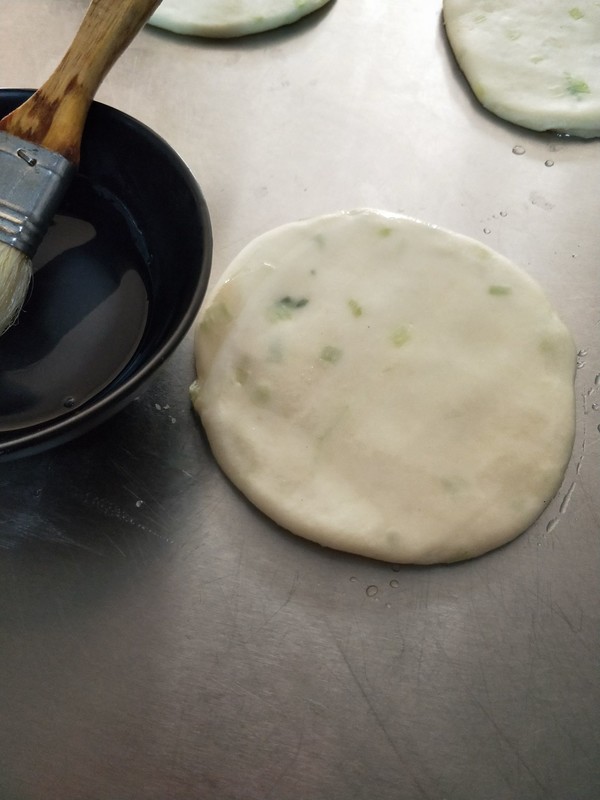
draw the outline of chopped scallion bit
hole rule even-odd
[[[291,318],[292,312],[307,305],[309,301],[308,298],[293,298],[289,296],[285,296],[271,305],[267,311],[267,315],[270,321],[274,322]]]
[[[265,405],[270,399],[271,393],[269,387],[258,385],[252,393],[252,398],[255,404],[260,405]]]
[[[350,309],[353,316],[358,317],[362,316],[363,312],[363,309],[359,303],[353,299],[348,300],[348,305]]]
[[[326,362],[331,363],[335,363],[339,361],[342,355],[342,350],[336,346],[326,345],[321,351],[320,355],[320,359]]]
[[[231,321],[233,317],[230,311],[225,303],[221,302],[222,303],[217,303],[209,307],[200,324],[201,330],[205,330],[214,326],[214,325],[225,324]]]
[[[235,379],[238,384],[243,385],[247,382],[249,375],[248,370],[243,366],[238,366],[235,370]]]
[[[502,285],[492,285],[488,287],[488,292],[490,295],[499,296],[507,295],[512,293],[512,288],[508,286]]]
[[[267,361],[275,363],[280,363],[283,359],[283,348],[282,343],[280,339],[275,339],[269,342],[268,348]]]
[[[393,331],[391,335],[391,340],[393,344],[397,347],[403,346],[406,343],[411,339],[411,332],[408,326],[403,325]]]
[[[554,357],[558,354],[557,348],[556,341],[549,337],[545,337],[540,340],[538,347],[540,352],[547,356]]]
[[[566,76],[567,86],[566,88],[568,93],[574,96],[579,97],[584,94],[589,94],[591,90],[588,85],[585,81],[581,79],[575,78],[567,74]]]

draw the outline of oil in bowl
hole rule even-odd
[[[33,288],[16,325],[0,338],[0,432],[41,424],[73,411],[107,387],[129,363],[142,340],[148,316],[150,298],[147,267],[142,249],[136,246],[135,228],[126,210],[118,201],[80,176],[70,189],[65,204],[57,216],[35,257]]]
[[[34,277],[31,291],[16,325],[0,337],[0,461],[34,454],[81,435],[108,418],[137,396],[184,338],[195,319],[209,282],[212,254],[212,232],[208,208],[194,175],[168,143],[143,123],[110,106],[93,101],[86,121],[78,174],[34,260]],[[0,89],[0,117],[30,97],[31,89]]]

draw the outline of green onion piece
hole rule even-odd
[[[274,363],[281,363],[283,359],[283,347],[282,343],[280,339],[274,339],[270,341],[268,346],[267,361]]]
[[[270,390],[267,386],[259,385],[254,390],[252,393],[252,399],[256,405],[264,405],[270,400],[271,394]]]
[[[491,285],[488,289],[488,294],[496,296],[503,296],[508,295],[512,293],[512,288],[508,286],[502,285]]]
[[[348,300],[348,305],[350,309],[353,316],[358,317],[362,316],[363,310],[359,303],[353,299]]]
[[[566,78],[567,84],[566,89],[568,93],[574,96],[579,97],[584,94],[589,94],[591,90],[588,85],[584,80],[580,79],[567,75]]]
[[[411,332],[408,326],[403,325],[405,326],[401,326],[392,332],[391,336],[391,340],[393,344],[397,347],[403,346],[406,343],[411,339]]]
[[[320,355],[320,359],[326,362],[331,363],[335,363],[339,361],[342,355],[342,350],[334,346],[326,345],[321,351]]]
[[[307,305],[309,301],[308,298],[293,298],[289,296],[285,296],[270,306],[267,310],[267,316],[270,321],[274,322],[292,318],[292,312]]]
[[[558,354],[558,350],[556,340],[553,338],[548,336],[541,339],[538,345],[539,351],[544,355],[552,359],[556,358]]]
[[[227,323],[231,321],[233,317],[227,306],[224,302],[213,304],[208,308],[200,324],[201,330],[206,330],[214,326]]]

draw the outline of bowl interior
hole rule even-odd
[[[192,324],[204,295],[209,278],[212,241],[208,210],[196,181],[176,153],[150,129],[120,111],[99,103],[93,103],[85,129],[79,172],[34,260],[34,278],[30,294],[16,325],[0,337],[0,458],[34,452],[76,436],[108,417],[132,397],[175,348]],[[29,97],[30,90],[1,90],[0,117]]]

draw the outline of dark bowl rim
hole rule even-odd
[[[207,290],[210,274],[213,241],[211,221],[207,204],[200,187],[190,168],[166,140],[147,125],[121,110],[99,101],[93,101],[90,111],[94,114],[98,112],[116,116],[151,140],[174,161],[191,192],[205,239],[202,261],[198,266],[198,277],[194,291],[189,297],[185,312],[158,350],[138,369],[130,375],[112,391],[105,389],[98,393],[99,398],[92,397],[79,408],[65,415],[37,425],[28,426],[6,434],[0,434],[0,459],[25,455],[57,445],[83,434],[106,419],[135,397],[135,394],[162,365],[187,335],[197,315]],[[35,90],[23,88],[0,88],[0,98],[13,97],[22,102]]]

